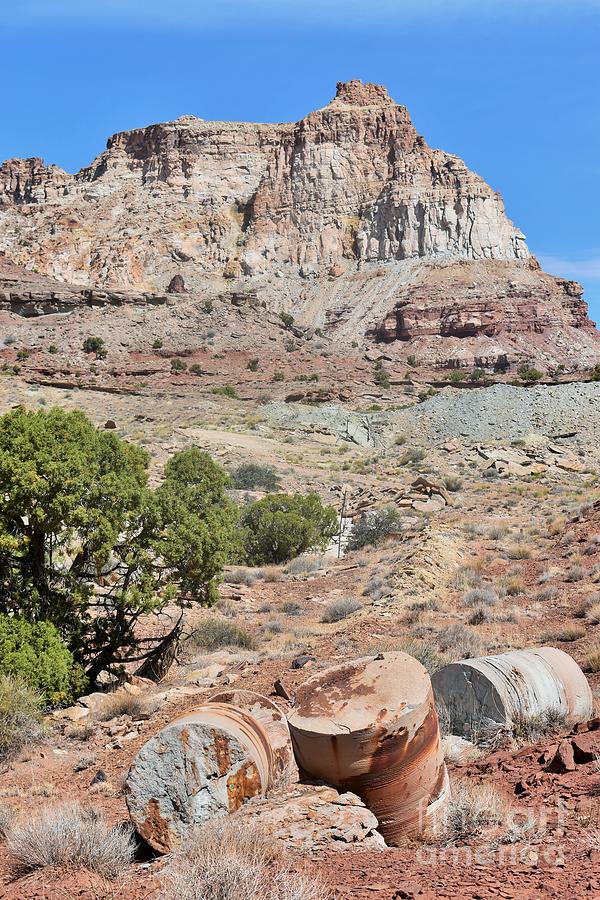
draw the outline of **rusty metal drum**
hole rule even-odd
[[[417,660],[405,653],[397,652],[362,658],[330,668],[313,676],[298,689],[294,707],[287,716],[295,755],[301,772],[341,789],[357,794],[378,819],[380,831],[388,844],[397,845],[403,836],[423,830],[442,809],[448,797],[448,778],[441,748],[439,728],[430,678],[426,670]]]
[[[196,707],[174,720],[143,745],[132,764],[126,780],[126,800],[130,816],[139,835],[159,852],[166,853],[180,846],[189,830],[216,817],[222,817],[237,810],[250,798],[263,795],[280,780],[292,757],[291,744],[286,736],[285,717],[270,700],[244,691],[244,701],[255,713],[226,702],[211,702]]]
[[[557,648],[541,647],[532,649],[512,651],[502,654],[458,661],[438,670],[432,678],[436,701],[447,717],[449,730],[456,734],[476,740],[485,731],[498,726],[509,728],[518,721],[533,717],[556,716],[571,724],[589,719],[592,714],[592,693],[587,679],[575,661],[567,654]]]

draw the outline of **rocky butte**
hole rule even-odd
[[[343,345],[356,340],[383,343],[386,353],[401,359],[411,355],[430,366],[503,366],[534,361],[547,367],[587,368],[599,359],[600,342],[578,284],[544,274],[526,246],[524,235],[507,218],[501,196],[456,156],[430,147],[415,129],[406,108],[395,103],[383,86],[352,81],[339,84],[333,101],[294,124],[213,123],[191,116],[112,136],[103,154],[74,176],[37,158],[8,160],[0,168],[0,250],[17,265],[70,285],[143,293],[164,292],[170,284],[185,285],[185,293],[218,296],[232,289],[251,292],[271,310],[291,309],[298,320],[321,328]]]

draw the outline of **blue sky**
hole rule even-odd
[[[458,154],[504,196],[508,213],[527,235],[529,246],[549,271],[583,281],[594,318],[600,318],[600,0],[211,0],[0,0],[2,107],[0,122],[0,158],[37,155],[74,172],[102,150],[111,133],[191,113],[206,118],[292,122],[331,99],[337,81],[357,78],[386,84],[395,100],[408,106],[417,127],[430,144]]]

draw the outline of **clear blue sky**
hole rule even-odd
[[[2,107],[0,123],[0,158],[37,155],[72,172],[89,163],[103,148],[109,134],[190,113],[205,118],[292,122],[332,98],[337,80],[362,79],[386,84],[395,100],[408,106],[417,127],[430,144],[460,155],[505,197],[508,213],[527,235],[529,245],[549,271],[583,281],[594,318],[600,319],[600,0],[211,0],[0,0]]]

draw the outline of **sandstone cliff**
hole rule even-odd
[[[72,176],[37,159],[7,161],[0,169],[0,247],[19,263],[73,282],[162,289],[182,267],[192,286],[207,275],[253,275],[282,269],[307,275],[357,263],[450,255],[467,259],[520,259],[529,256],[523,236],[506,218],[501,198],[457,157],[429,148],[412,124],[407,109],[396,104],[382,87],[354,82],[339,84],[334,101],[291,126],[208,122],[192,117],[115,135],[91,166]]]
[[[2,309],[24,317],[108,305],[163,304],[176,285],[180,308],[190,310],[208,297],[251,295],[271,313],[288,309],[302,325],[321,328],[341,346],[378,344],[399,359],[417,355],[424,365],[436,367],[517,365],[527,361],[577,371],[598,361],[600,337],[588,317],[580,286],[542,273],[519,232],[506,217],[501,197],[457,157],[429,147],[413,126],[408,111],[394,102],[383,87],[354,81],[339,84],[333,101],[293,125],[209,122],[190,116],[113,136],[102,154],[88,167],[73,176],[38,159],[10,160],[0,166],[0,251],[39,279],[28,285],[22,274],[2,284]],[[53,280],[44,286],[39,276]]]

